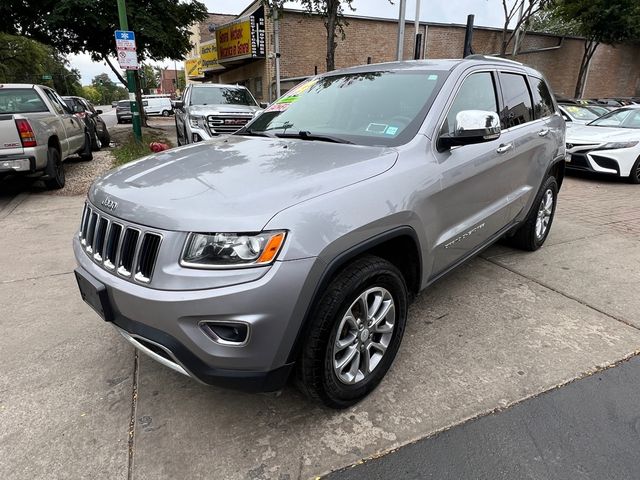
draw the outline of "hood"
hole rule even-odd
[[[165,230],[247,232],[260,231],[275,214],[290,206],[382,173],[392,167],[397,158],[397,151],[387,147],[373,147],[300,140],[256,137],[227,136],[162,152],[123,166],[108,173],[94,182],[89,193],[90,202],[99,207],[107,197],[118,204],[114,210],[107,213],[131,222]]]
[[[566,131],[566,143],[590,143],[595,144],[600,143],[622,141],[635,141],[640,140],[640,130],[636,129],[608,127],[593,126],[585,125],[575,125]]]
[[[193,105],[186,107],[187,112],[192,115],[199,115],[204,116],[222,114],[253,114],[262,109],[258,106],[240,105],[224,104],[222,105]]]

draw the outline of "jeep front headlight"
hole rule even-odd
[[[287,233],[283,231],[269,231],[271,232],[251,233],[190,233],[187,239],[180,262],[182,266],[194,268],[233,268],[253,266],[262,266],[270,264],[275,260],[284,242]]]

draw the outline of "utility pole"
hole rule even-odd
[[[397,60],[402,62],[403,58],[404,37],[405,29],[406,7],[406,0],[400,0],[398,27],[397,53]]]
[[[136,84],[133,70],[127,69],[127,84],[130,95],[129,94],[132,116],[132,124],[134,136],[137,141],[141,142],[142,138],[141,125],[141,121],[138,106],[136,100]],[[128,25],[125,0],[117,0],[118,12],[119,15],[120,29],[125,31],[129,30]]]
[[[521,23],[523,15],[524,9],[524,5],[525,1],[523,0],[522,1],[520,5],[519,10],[519,14],[518,19],[517,28],[514,41],[513,54],[514,58],[517,54],[519,47],[521,31],[522,27]]]
[[[281,96],[280,77],[280,33],[279,14],[277,5],[273,7],[274,36],[275,62],[275,76],[276,98],[279,98]]]

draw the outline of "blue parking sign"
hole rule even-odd
[[[126,31],[116,30],[115,33],[115,37],[117,41],[119,40],[130,41],[135,40],[135,33],[132,31]]]

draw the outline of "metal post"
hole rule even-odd
[[[397,60],[402,62],[403,58],[404,37],[405,29],[406,7],[406,0],[400,0],[398,27],[397,52]]]
[[[416,60],[421,58],[421,45],[422,39],[419,31],[420,25],[420,12],[421,0],[416,0],[416,8],[414,24],[415,30],[415,36],[414,34],[415,39],[414,52],[415,52],[414,57]]]
[[[142,139],[141,121],[137,103],[135,98],[136,92],[136,85],[133,70],[127,70],[127,83],[132,115],[132,126],[135,139],[140,143]],[[126,31],[128,30],[128,25],[125,0],[117,0],[118,12],[119,15],[120,29]]]
[[[280,74],[280,24],[279,26],[278,8],[274,7],[273,11],[274,33],[275,64],[275,74],[276,98],[281,97]]]
[[[472,45],[473,37],[474,15],[470,14],[467,18],[467,23],[466,27],[464,43],[463,58],[465,58],[473,53]]]

